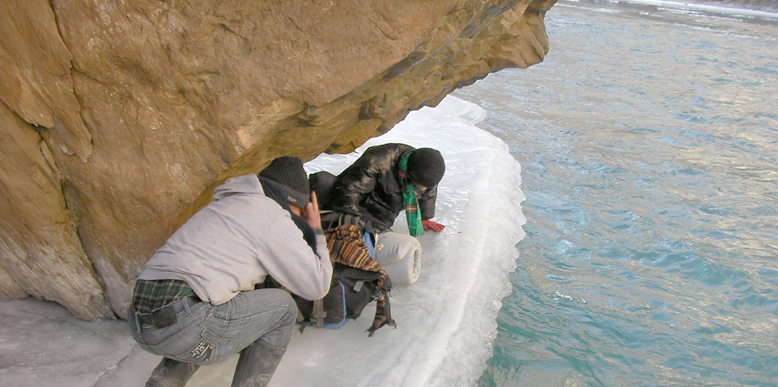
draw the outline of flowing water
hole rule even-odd
[[[778,23],[776,19],[718,14],[648,5],[558,3],[547,14],[546,23],[551,49],[544,62],[524,70],[504,70],[453,94],[484,107],[489,115],[479,126],[502,138],[522,167],[526,237],[519,244],[518,269],[511,275],[512,294],[503,300],[493,354],[478,386],[775,386],[778,382]]]

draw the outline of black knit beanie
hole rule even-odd
[[[304,209],[310,199],[310,190],[307,175],[303,167],[302,161],[298,157],[283,156],[273,160],[270,165],[257,175],[264,183],[268,184],[276,190],[291,204]]]
[[[412,152],[408,160],[408,174],[411,181],[426,187],[432,187],[438,184],[445,172],[445,163],[439,151],[429,148],[421,148]]]

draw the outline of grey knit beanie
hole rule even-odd
[[[298,157],[284,156],[273,160],[270,165],[257,175],[263,182],[268,184],[279,193],[291,204],[304,209],[310,199],[310,189],[307,175],[303,167],[302,161]]]

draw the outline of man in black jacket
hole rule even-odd
[[[370,223],[375,231],[380,232],[389,230],[400,211],[405,210],[411,236],[422,235],[424,230],[439,232],[445,227],[429,219],[435,216],[435,204],[437,193],[437,186],[445,171],[445,163],[439,151],[429,148],[416,149],[409,145],[393,143],[371,147],[354,163],[337,177],[330,195],[331,199],[324,209],[357,216]]]

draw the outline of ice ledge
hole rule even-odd
[[[515,246],[524,236],[522,226],[526,221],[521,211],[520,166],[510,155],[506,144],[474,125],[485,117],[478,106],[448,96],[437,108],[415,112],[388,134],[372,140],[367,145],[388,142],[402,142],[419,147],[425,146],[439,149],[446,159],[447,172],[440,185],[436,219],[447,226],[441,234],[428,233],[419,238],[425,252],[420,280],[413,285],[395,288],[392,294],[392,311],[398,328],[383,327],[370,339],[365,332],[372,319],[374,305],[363,313],[363,317],[335,330],[308,328],[302,335],[297,330],[270,386],[458,386],[473,385],[484,369],[496,331],[496,319],[501,300],[509,291],[508,274],[514,270],[518,253]],[[0,303],[0,351],[3,355],[0,377],[5,385],[68,386],[138,386],[143,384],[160,358],[140,350],[130,336],[126,322],[113,320],[84,321],[73,317],[61,306],[32,299],[20,300],[3,299]],[[218,365],[202,367],[188,383],[188,387],[229,385],[238,358],[234,357]],[[306,165],[310,172],[324,169],[337,173],[357,158],[358,154],[320,156]],[[395,231],[404,232],[403,222],[396,222]]]

